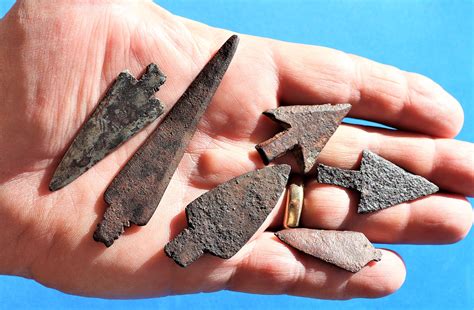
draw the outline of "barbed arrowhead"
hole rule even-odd
[[[343,187],[355,189],[361,193],[358,210],[358,213],[365,213],[377,211],[383,209],[405,202],[417,199],[421,197],[435,193],[440,189],[437,186],[424,178],[410,173],[399,167],[387,160],[367,150],[363,150],[361,165],[359,171],[341,169],[320,164],[318,167],[318,182],[321,183],[338,185]]]
[[[260,154],[265,164],[266,164],[283,155],[289,151],[293,153],[301,169],[307,174],[314,165],[319,154],[351,108],[351,104],[325,104],[323,105],[284,106],[262,113],[281,125],[285,130],[277,134],[273,137],[257,145],[256,148]]]
[[[222,258],[227,259],[236,254],[255,233],[265,220],[277,203],[285,188],[291,168],[287,165],[277,165],[268,167],[242,175],[220,185],[199,197],[186,207],[186,215],[189,226],[165,246],[165,253],[182,267],[186,267],[205,253],[209,253]]]
[[[83,126],[66,152],[55,171],[49,186],[51,191],[55,191],[65,186],[73,181],[146,126],[163,113],[163,105],[154,95],[165,81],[166,77],[155,64],[150,64],[139,81],[126,71],[119,74],[116,80],[91,116]]]
[[[322,230],[299,228],[287,229],[274,233],[280,240],[293,247],[307,254],[354,273],[359,271],[371,261],[380,261],[382,256],[382,252],[373,246],[363,233],[348,231]]]
[[[103,219],[98,225],[93,237],[97,241],[109,246],[121,235],[125,228],[132,224],[141,225],[146,225],[155,211],[197,127],[199,121],[207,108],[229,65],[237,48],[239,38],[234,35],[228,39],[201,71],[170,111],[158,128],[153,132],[114,179],[106,191],[104,197],[109,206],[106,211]]]

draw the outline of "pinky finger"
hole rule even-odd
[[[236,269],[228,283],[227,289],[252,293],[271,294],[284,294],[329,299],[348,299],[360,297],[373,298],[385,296],[393,293],[400,288],[405,279],[406,270],[403,262],[399,256],[393,252],[386,250],[382,250],[383,254],[382,260],[376,263],[372,262],[357,273],[352,273],[290,248],[281,242],[271,233],[267,232],[253,242],[253,247],[249,253],[237,263]]]

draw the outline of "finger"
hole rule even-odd
[[[347,125],[341,125],[320,154],[319,161],[328,165],[349,169],[358,169],[362,150],[368,149],[399,166],[415,174],[423,176],[443,189],[465,196],[474,196],[474,145],[470,143],[448,139],[434,139],[423,135],[370,127]]]
[[[472,225],[472,209],[469,203],[464,197],[451,194],[436,194],[369,214],[357,214],[357,207],[359,200],[359,194],[339,187],[312,182],[306,186],[304,206],[301,219],[301,226],[310,228],[331,229],[358,231],[363,232],[372,242],[388,243],[435,244],[454,243],[464,238],[468,233]]]
[[[382,261],[370,263],[357,273],[349,272],[293,249],[282,243],[271,233],[264,233],[251,244],[247,245],[233,260],[237,266],[230,279],[226,288],[232,290],[255,293],[274,294],[286,294],[331,299],[348,299],[356,297],[380,297],[393,293],[403,284],[405,277],[405,268],[401,259],[395,254],[389,251],[383,251]]]
[[[350,55],[334,50],[326,48],[279,42],[275,41],[272,45],[280,82],[279,94],[283,101],[292,104],[339,103],[348,102],[353,105],[350,116],[374,121],[386,124],[397,128],[420,132],[439,137],[454,137],[462,127],[463,119],[463,112],[459,103],[438,85],[426,77],[416,74],[402,71],[394,67],[377,63],[363,58]]]

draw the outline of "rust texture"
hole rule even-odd
[[[208,106],[230,63],[238,45],[238,37],[234,35],[229,38],[202,70],[174,106],[157,129],[151,135],[114,179],[106,191],[104,197],[109,206],[106,211],[93,236],[95,240],[109,246],[121,235],[125,228],[132,224],[141,225],[146,225],[152,216],[160,201],[197,127],[199,121]]]
[[[285,130],[277,134],[273,137],[257,145],[256,148],[260,154],[265,164],[266,164],[290,151],[292,152],[299,166],[304,173],[308,173],[314,165],[319,154],[351,108],[350,104],[326,104],[322,105],[284,106],[262,113],[281,125]]]
[[[355,189],[361,193],[358,209],[358,213],[364,213],[373,212],[435,193],[440,189],[437,186],[421,176],[414,175],[406,171],[387,160],[367,150],[363,150],[361,165],[359,171],[341,169],[320,164],[318,167],[318,183],[332,184],[348,188]]]
[[[296,228],[292,229],[287,229],[277,232],[276,236],[285,243],[305,253],[349,271],[356,272],[360,270],[371,261],[380,261],[382,256],[382,252],[373,246],[363,233],[348,231],[320,230],[301,228]]]
[[[66,152],[57,168],[49,185],[50,191],[55,191],[72,182],[115,149],[157,118],[163,113],[163,105],[154,95],[165,81],[166,77],[155,64],[149,64],[140,80],[135,79],[128,71],[121,72],[93,113],[83,126]]]
[[[274,165],[239,176],[219,186],[197,198],[186,207],[186,215],[189,226],[180,233],[165,246],[165,253],[181,266],[186,267],[205,253],[210,253],[221,258],[227,259],[235,255],[256,232],[276,205],[285,188],[290,171],[290,165]]]

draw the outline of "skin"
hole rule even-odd
[[[262,111],[284,104],[309,104],[350,102],[353,106],[350,116],[387,124],[401,130],[397,131],[359,126],[341,125],[318,159],[323,163],[344,168],[358,168],[362,149],[369,149],[400,166],[439,185],[444,192],[368,215],[355,213],[358,197],[356,193],[338,187],[307,182],[302,223],[303,227],[362,231],[373,242],[391,243],[442,244],[456,242],[465,237],[472,225],[472,209],[465,197],[474,195],[474,148],[472,144],[452,139],[462,127],[463,111],[456,100],[428,78],[327,48],[301,45],[242,35],[237,53],[172,180],[158,209],[147,226],[130,228],[110,249],[93,241],[92,234],[106,207],[101,196],[114,176],[156,126],[157,122],[139,134],[64,189],[51,194],[47,187],[56,166],[78,130],[121,70],[128,69],[137,77],[150,62],[156,62],[169,78],[157,95],[169,109],[204,65],[231,33],[175,16],[149,1],[112,0],[26,0],[18,2],[0,23],[0,69],[0,217],[0,273],[32,278],[45,285],[73,294],[114,298],[157,296],[226,289],[257,293],[286,294],[335,299],[384,296],[393,293],[403,284],[406,270],[402,259],[395,253],[383,250],[383,260],[352,274],[295,251],[278,241],[271,231],[281,229],[283,210],[281,201],[258,234],[231,259],[223,260],[207,255],[184,270],[164,255],[163,246],[185,227],[184,206],[203,193],[228,179],[263,166],[253,146],[279,131],[275,124],[261,115]]]

